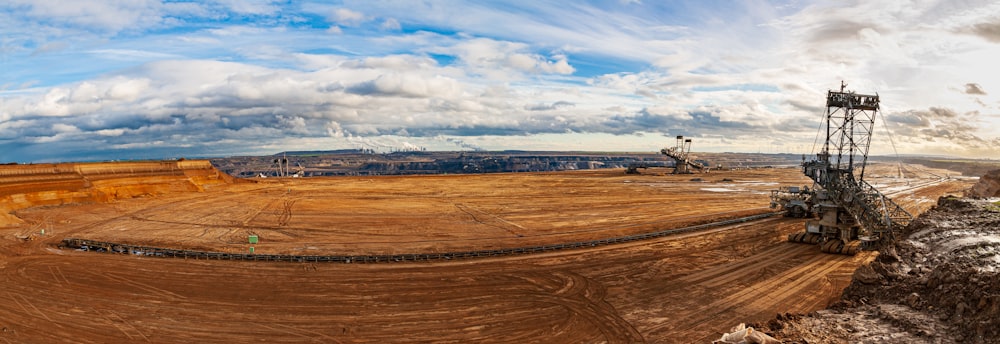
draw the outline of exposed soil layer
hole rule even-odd
[[[87,203],[108,203],[120,199],[139,197],[169,193],[203,191],[205,187],[234,182],[233,178],[217,170],[206,160],[181,160],[177,161],[148,161],[101,163],[76,163],[9,165],[0,165],[0,227],[16,225],[21,223],[20,219],[10,214],[14,211],[32,207]]]
[[[1000,343],[1000,207],[996,201],[941,197],[936,207],[925,213],[904,230],[900,240],[883,251],[872,263],[861,266],[855,273],[852,282],[845,290],[841,301],[831,308],[805,316],[785,315],[764,324],[762,329],[787,342],[914,343]]]
[[[803,230],[802,220],[777,217],[656,239],[607,246],[530,255],[428,263],[324,264],[187,260],[62,250],[55,247],[65,236],[166,247],[247,253],[249,234],[259,235],[258,253],[308,254],[433,252],[573,242],[667,229],[768,211],[768,191],[782,185],[804,185],[807,181],[798,169],[761,169],[697,175],[624,175],[622,170],[446,176],[311,178],[227,184],[110,201],[24,208],[13,212],[22,223],[0,230],[0,342],[23,343],[82,342],[480,342],[669,343],[708,342],[738,321],[766,321],[778,312],[810,313],[836,301],[857,267],[875,257],[870,253],[848,256],[821,253],[816,246],[785,242],[786,235]],[[972,182],[925,175],[909,179],[885,178],[875,180],[913,213],[930,207],[940,195],[968,189]]]
[[[981,177],[977,183],[969,190],[968,195],[970,197],[979,198],[1000,197],[1000,169],[989,172]]]

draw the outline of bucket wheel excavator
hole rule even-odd
[[[694,161],[697,157],[690,155],[692,139],[686,139],[682,136],[676,136],[677,142],[675,147],[670,147],[661,149],[661,153],[671,158],[675,161],[675,167],[672,173],[675,174],[692,174],[695,169],[700,172],[704,172],[704,166]]]
[[[701,172],[708,172],[705,166],[695,161],[697,157],[690,154],[691,150],[692,139],[686,139],[682,136],[676,136],[677,141],[675,146],[661,149],[661,153],[674,161],[674,168],[672,174],[692,174],[694,170]],[[638,169],[641,168],[645,169],[655,167],[669,167],[666,162],[656,161],[640,161],[631,163],[627,167],[625,174],[639,174]]]
[[[893,239],[894,232],[907,225],[913,219],[911,214],[863,180],[876,115],[880,112],[878,95],[867,95],[844,91],[845,85],[842,81],[840,91],[828,91],[825,116],[826,141],[821,152],[817,154],[816,159],[802,162],[803,173],[815,182],[807,198],[812,219],[806,221],[804,232],[789,235],[788,240],[792,242],[819,244],[823,252],[853,255],[863,249],[872,250]]]

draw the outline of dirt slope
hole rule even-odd
[[[976,184],[969,190],[968,195],[970,197],[981,198],[996,197],[1000,197],[1000,170],[993,170],[982,176]]]
[[[0,165],[0,227],[16,225],[23,222],[10,212],[33,207],[85,203],[106,203],[119,199],[173,192],[198,191],[207,186],[234,182],[231,177],[219,172],[206,160],[168,161],[38,164],[24,165]]]

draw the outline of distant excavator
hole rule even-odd
[[[704,172],[704,166],[695,162],[696,157],[690,154],[692,141],[691,139],[686,139],[682,136],[676,136],[676,146],[662,149],[661,153],[675,160],[675,167],[672,174],[690,174],[694,173],[693,170],[697,170],[700,172]]]
[[[701,172],[706,172],[705,166],[699,163],[695,162],[696,157],[690,154],[692,141],[691,139],[686,139],[682,136],[676,136],[677,141],[675,146],[661,149],[661,153],[674,160],[674,168],[672,174],[692,174],[694,170]],[[638,174],[638,169],[641,168],[645,169],[655,167],[670,167],[661,162],[649,161],[631,162],[627,167],[626,174]]]
[[[803,173],[815,182],[812,189],[787,189],[772,191],[771,208],[781,207],[787,211],[785,215],[813,217],[805,223],[805,231],[789,235],[788,241],[815,244],[819,244],[823,252],[853,255],[863,249],[878,249],[883,244],[892,240],[895,232],[904,227],[912,220],[913,216],[863,179],[876,115],[880,112],[878,95],[867,95],[844,91],[846,85],[842,81],[840,91],[828,91],[825,118],[826,139],[822,151],[818,153],[816,159],[802,162]],[[801,212],[802,208],[808,208],[808,213]]]

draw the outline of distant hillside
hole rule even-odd
[[[928,167],[946,169],[962,172],[963,176],[976,177],[982,176],[992,170],[1000,169],[1000,161],[977,160],[959,159],[916,158],[903,159],[905,163],[916,164],[920,164]]]

